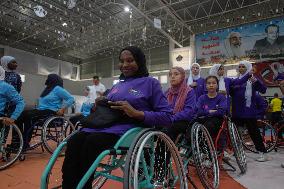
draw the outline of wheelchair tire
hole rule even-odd
[[[22,152],[23,146],[23,138],[20,129],[15,125],[12,125],[8,126],[3,126],[0,130],[0,170],[3,170],[10,166],[18,160]],[[15,138],[17,138],[17,143],[15,143]]]
[[[182,161],[179,155],[179,153],[175,145],[167,135],[162,132],[158,131],[150,131],[141,135],[140,139],[138,139],[132,147],[127,156],[126,167],[126,174],[128,174],[124,176],[124,189],[149,188],[161,187],[164,188],[173,188],[177,185],[182,189],[187,188],[187,180],[183,168]],[[157,150],[160,150],[160,153],[157,153]]]
[[[258,121],[258,124],[261,124],[260,131],[262,137],[268,132],[270,136],[265,137],[263,140],[265,147],[267,152],[270,152],[275,149],[276,146],[278,141],[278,134],[274,127],[270,124],[265,122],[266,121]],[[245,129],[241,134],[241,135],[243,142],[244,147],[248,150],[255,153],[258,153],[258,151],[256,150],[254,145],[248,133],[244,131],[248,131],[246,130]]]
[[[205,189],[214,189],[218,188],[219,184],[219,168],[217,156],[212,139],[207,129],[202,124],[196,123],[192,126],[191,133],[191,138],[192,152],[195,165],[197,172],[202,184],[203,185]]]
[[[231,142],[234,153],[235,158],[239,168],[242,174],[246,173],[247,167],[246,155],[243,146],[243,142],[235,125],[232,121],[228,120],[228,127],[229,135]]]
[[[68,120],[63,117],[55,116],[46,120],[43,127],[42,132],[42,139],[44,146],[45,149],[51,154],[52,154],[59,144],[67,137],[73,132],[75,131],[75,129],[72,123]]]

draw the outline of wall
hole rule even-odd
[[[72,72],[73,71],[73,67],[77,67],[79,71],[79,66],[72,64],[68,62],[36,54],[21,50],[13,48],[6,46],[0,45],[0,48],[4,48],[4,55],[9,55],[15,57],[17,61],[18,65],[17,71],[20,73],[24,73],[37,74],[47,75],[50,73],[55,73],[60,75],[64,78],[72,79],[71,78]],[[77,75],[73,77],[72,78],[73,79],[79,79],[80,70],[79,72],[78,70]]]

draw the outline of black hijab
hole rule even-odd
[[[138,70],[134,76],[132,76],[136,78],[143,77],[148,77],[149,75],[148,70],[146,66],[146,60],[144,52],[139,48],[134,46],[128,46],[121,50],[119,54],[119,59],[121,54],[121,53],[126,50],[130,51],[134,58],[134,59],[138,66]],[[121,80],[125,79],[125,77],[122,73],[119,78]]]
[[[63,87],[63,81],[61,77],[56,74],[49,74],[45,83],[46,87],[40,96],[41,97],[45,97],[47,95],[57,86]]]

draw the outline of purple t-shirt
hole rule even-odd
[[[123,81],[121,81],[112,87],[107,97],[111,101],[128,101],[128,103],[136,109],[144,112],[145,117],[143,123],[146,125],[152,126],[156,125],[163,126],[168,126],[172,124],[172,110],[169,106],[166,98],[164,95],[159,81],[151,77],[143,77],[141,78],[128,78]],[[123,135],[128,130],[136,126],[133,124],[116,124],[108,128],[98,129],[93,129],[85,128],[81,130],[89,132],[98,132],[111,133],[119,135]]]

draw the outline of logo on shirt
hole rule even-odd
[[[209,108],[208,105],[204,105],[203,108],[204,109],[208,109]]]
[[[132,89],[133,88],[129,89],[128,93],[129,91],[129,94],[131,94],[135,96],[141,96],[142,94],[142,92],[138,90]]]

